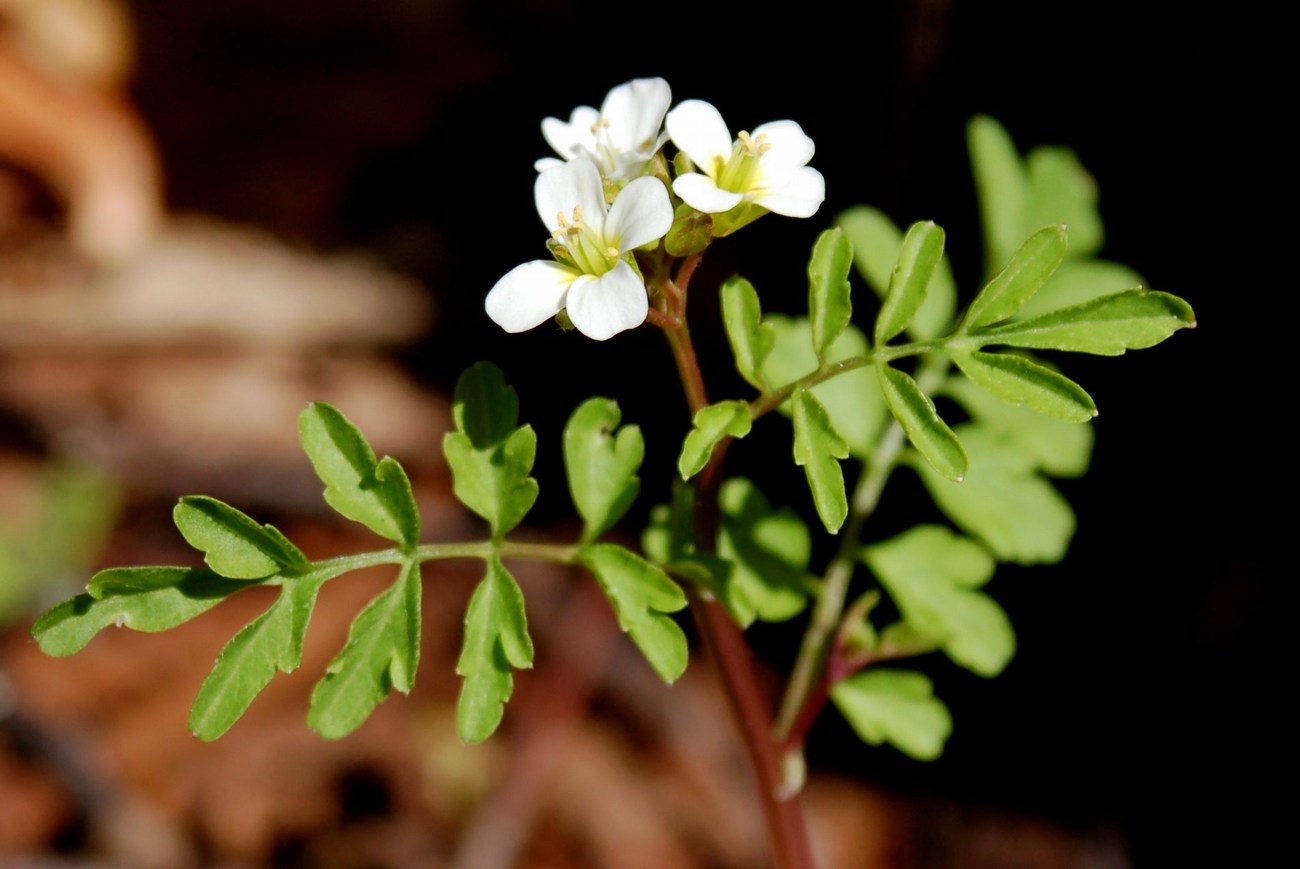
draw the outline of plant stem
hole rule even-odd
[[[862,527],[877,505],[884,486],[896,463],[906,441],[901,427],[891,422],[854,491],[848,519],[841,531],[838,549],[826,572],[809,626],[804,636],[777,719],[776,732],[792,748],[799,747],[813,716],[801,715],[806,706],[819,705],[825,700],[826,686],[819,687],[833,636],[839,625],[850,580],[856,563]]]
[[[838,550],[826,572],[809,626],[804,636],[777,719],[776,730],[788,751],[799,750],[813,721],[824,702],[834,677],[848,674],[826,673],[828,656],[842,617],[849,584],[858,559],[862,527],[877,507],[886,482],[897,465],[907,440],[897,422],[890,421],[854,490],[848,519],[841,530]],[[930,356],[917,373],[918,385],[928,395],[941,385],[949,365],[948,359]]]
[[[755,665],[742,631],[722,605],[692,589],[692,612],[703,639],[720,671],[734,719],[740,730],[758,785],[758,794],[771,841],[775,863],[779,869],[812,869],[813,865],[801,803],[796,795],[783,794],[783,754],[773,732],[770,706],[760,686]],[[699,260],[699,256],[686,258],[679,270],[674,288],[680,293],[680,301],[675,312],[682,325],[665,329],[692,415],[709,403],[704,381],[686,322],[686,289]],[[715,549],[720,520],[717,496],[728,439],[718,443],[705,467],[696,478],[693,517],[696,551],[710,553]]]

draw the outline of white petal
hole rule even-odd
[[[753,197],[754,202],[772,212],[786,216],[806,218],[815,214],[825,198],[825,185],[823,176],[817,170],[804,166],[795,168],[788,173],[774,179]]]
[[[575,272],[557,263],[538,260],[518,266],[501,278],[487,295],[484,308],[490,318],[508,332],[517,333],[536,327],[554,316],[565,306],[567,294],[576,276]]]
[[[571,220],[575,206],[581,206],[584,220],[599,229],[603,227],[606,208],[600,174],[594,163],[584,157],[552,167],[539,174],[535,183],[535,202],[539,215],[549,231],[554,232],[559,228],[558,215],[563,214],[566,220]]]
[[[710,174],[717,170],[715,164],[720,157],[724,162],[730,156],[733,144],[731,135],[718,111],[709,103],[698,100],[689,100],[680,104],[668,113],[666,121],[668,133],[678,149],[686,153],[703,172]]]
[[[611,90],[602,105],[601,115],[610,125],[609,132],[612,142],[621,150],[652,154],[656,147],[665,114],[671,102],[671,89],[663,78],[634,79]]]
[[[543,157],[535,161],[534,168],[539,173],[544,171],[549,168],[560,165],[563,161],[557,158],[551,157]]]
[[[553,117],[545,118],[542,123],[542,132],[544,137],[554,150],[566,159],[571,159],[580,154],[590,154],[594,152],[595,138],[591,128],[600,117],[596,109],[586,106],[579,106],[572,111],[569,123]]]
[[[754,139],[763,134],[771,147],[761,156],[762,165],[784,169],[807,165],[814,154],[814,141],[806,135],[798,123],[788,120],[765,123],[752,131]]]
[[[673,220],[673,211],[666,188],[661,180],[655,177],[644,176],[630,182],[621,190],[611,208],[605,224],[604,237],[622,253],[663,237],[671,228]]]
[[[568,316],[575,327],[585,335],[596,340],[605,340],[622,331],[636,327],[645,321],[648,310],[648,301],[645,287],[641,280],[627,263],[620,261],[611,271],[599,277],[584,275],[574,281],[569,291],[567,302]]]
[[[719,189],[711,178],[697,173],[690,173],[677,177],[673,184],[673,191],[689,205],[699,211],[707,213],[719,213],[727,211],[739,204],[744,198],[742,194]]]

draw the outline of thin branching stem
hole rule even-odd
[[[875,511],[886,483],[899,462],[907,440],[900,426],[891,421],[881,437],[853,493],[848,519],[841,530],[838,550],[826,571],[807,631],[804,636],[777,718],[776,731],[788,750],[799,750],[812,723],[825,700],[833,677],[843,678],[846,673],[830,673],[827,668],[831,647],[842,620],[849,584],[859,556],[861,532],[865,522]],[[946,375],[949,363],[944,357],[931,356],[918,372],[918,384],[927,395],[937,389]]]
[[[722,605],[692,589],[692,612],[704,641],[717,663],[734,718],[740,730],[758,785],[758,794],[768,828],[776,865],[781,869],[814,869],[800,799],[783,792],[782,751],[773,731],[770,705],[762,690],[752,656],[741,629]],[[701,258],[697,255],[684,260],[672,288],[680,292],[680,306],[676,312],[682,325],[665,330],[692,415],[708,403],[707,392],[687,325],[685,311],[687,286]],[[720,520],[717,496],[728,440],[724,439],[714,449],[706,466],[696,478],[693,517],[696,550],[711,553],[715,547]]]

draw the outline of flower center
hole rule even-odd
[[[590,131],[594,138],[595,149],[594,154],[600,166],[603,176],[608,176],[616,172],[618,160],[621,150],[612,140],[611,133],[611,122],[603,116],[590,126]]]
[[[558,227],[553,233],[553,238],[564,246],[577,267],[587,274],[598,276],[604,274],[614,267],[620,252],[617,247],[609,245],[599,232],[584,221],[582,206],[576,205],[570,217],[561,212],[557,214]]]
[[[720,188],[737,193],[747,192],[754,187],[760,159],[772,146],[765,133],[753,138],[749,132],[741,130],[731,155],[716,173],[715,182]]]

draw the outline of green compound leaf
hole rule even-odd
[[[984,542],[1001,561],[1013,561],[1021,564],[1054,563],[1063,557],[1075,529],[1075,518],[1069,504],[1035,469],[1035,457],[1023,451],[1015,440],[982,425],[966,424],[957,428],[971,458],[969,474],[961,484],[952,483],[923,463],[913,463],[935,502],[956,525]]]
[[[1087,471],[1095,434],[1092,426],[1076,424],[1048,417],[1030,409],[1010,405],[964,378],[952,376],[943,387],[944,393],[957,400],[980,426],[1010,441],[1009,446],[1021,452],[1032,465],[1051,477],[1078,477]]]
[[[835,218],[835,225],[843,231],[853,250],[853,262],[855,269],[876,295],[882,300],[887,296],[894,266],[902,243],[902,233],[889,217],[877,209],[869,206],[857,206],[842,213]]]
[[[1140,287],[1144,284],[1142,276],[1126,266],[1108,261],[1094,260],[1080,260],[1069,257],[1042,289],[1023,306],[1017,314],[1017,318],[1022,320]]]
[[[214,740],[224,734],[245,712],[253,700],[270,682],[277,671],[285,673],[293,672],[300,665],[305,632],[320,588],[328,577],[320,575],[288,581],[269,609],[238,632],[219,653],[213,669],[202,684],[189,714],[189,729],[197,737],[206,741]]]
[[[517,428],[518,402],[514,389],[506,385],[501,370],[490,363],[480,362],[466,370],[458,380],[453,399],[453,415],[457,429],[444,437],[444,452],[453,472],[453,492],[459,500],[489,523],[494,538],[499,539],[518,524],[536,501],[538,490],[536,480],[529,476],[535,456],[537,438],[529,425]]]
[[[138,567],[134,568],[113,568],[99,572],[90,581],[87,592],[56,605],[38,618],[32,628],[32,635],[44,653],[57,657],[67,656],[81,650],[101,630],[110,626],[124,627],[143,632],[161,632],[177,626],[207,611],[232,594],[259,583],[227,579],[205,569],[178,567]]]
[[[409,548],[418,544],[420,521],[409,481],[402,467],[390,456],[376,462],[375,454],[359,430],[336,409],[328,404],[315,401],[299,417],[299,429],[302,446],[318,476],[326,485],[324,496],[327,503],[345,517],[361,523],[377,534]]]
[[[1095,181],[1082,165],[1072,150],[1062,147],[1040,146],[1030,151],[1025,162],[1028,176],[1028,188],[1022,232],[1050,224],[1060,224],[1067,227],[1070,239],[1071,257],[1086,257],[1095,254],[1101,247],[1104,238],[1102,224],[1097,208],[1097,191]]]
[[[526,669],[532,667],[534,650],[528,631],[523,594],[515,580],[497,557],[487,560],[487,571],[471,598],[466,614],[464,640],[455,672],[464,678],[457,706],[457,728],[461,739],[471,743],[484,741],[496,730],[502,718],[505,704],[513,693],[512,668]]]
[[[688,480],[704,468],[718,443],[725,437],[741,438],[748,434],[753,426],[748,403],[738,400],[728,400],[704,407],[694,414],[693,427],[684,440],[677,466],[683,480]]]
[[[623,547],[612,544],[592,544],[580,550],[577,560],[593,573],[613,608],[621,628],[630,635],[649,663],[664,681],[671,684],[684,672],[688,659],[688,648],[685,636],[674,620],[665,614],[682,610],[688,604],[684,591],[661,570]]]
[[[809,290],[809,314],[812,325],[813,346],[818,358],[825,362],[832,345],[849,324],[852,310],[851,293],[848,277],[852,262],[852,248],[841,229],[833,228],[822,233],[816,241],[808,266]]]
[[[952,719],[946,705],[934,695],[931,680],[919,672],[890,669],[871,669],[857,674],[836,684],[830,691],[831,699],[863,741],[875,746],[888,742],[904,753],[918,760],[933,760],[941,755],[946,741],[952,730]]]
[[[283,572],[300,572],[309,568],[310,563],[302,551],[271,525],[261,525],[240,511],[216,499],[205,496],[188,496],[181,499],[173,511],[174,522],[188,543],[205,553],[205,562],[217,573],[233,579],[257,579]]]
[[[342,738],[360,726],[379,703],[393,690],[408,694],[413,685],[419,659],[421,624],[421,584],[419,562],[405,561],[393,586],[375,597],[353,621],[346,644],[330,663],[312,693],[307,720],[309,727],[328,739]]]
[[[1064,227],[1055,225],[1042,228],[1028,238],[1013,256],[1008,264],[988,283],[971,304],[963,323],[965,329],[970,330],[1002,321],[1014,315],[1048,280],[1064,260],[1068,242]]]
[[[949,480],[960,482],[967,472],[967,457],[961,443],[955,434],[939,416],[932,400],[924,394],[914,380],[907,374],[882,364],[876,367],[880,387],[891,412],[898,421],[912,443],[929,465]]]
[[[945,236],[943,230],[932,222],[917,222],[910,227],[904,239],[891,275],[888,292],[877,318],[874,337],[877,345],[884,344],[908,327],[924,302],[933,277],[942,260]]]
[[[808,389],[799,389],[792,398],[794,433],[793,453],[795,463],[804,469],[817,511],[829,533],[836,534],[846,518],[848,509],[842,470],[837,460],[849,457],[848,445],[835,429],[825,408]]]
[[[800,613],[806,606],[810,577],[807,570],[811,551],[810,533],[798,514],[788,508],[775,509],[752,482],[742,477],[724,481],[719,493],[722,523],[718,541],[718,555],[733,566],[726,584],[728,605],[742,627],[748,627],[756,618],[770,622],[784,621]]]
[[[991,597],[977,590],[991,578],[996,567],[993,559],[983,547],[938,525],[918,526],[891,539],[865,548],[862,557],[890,594],[907,623],[920,634],[934,639],[954,662],[984,677],[994,677],[1003,671],[1015,653],[1015,634],[1005,613]]]
[[[865,366],[844,372],[813,387],[811,392],[825,407],[835,428],[849,445],[850,454],[865,460],[874,448],[878,435],[889,420],[889,413],[874,374]],[[775,337],[773,349],[764,366],[764,375],[769,383],[784,386],[818,370],[819,363],[812,349],[810,322],[804,318],[796,319],[775,315],[766,319]],[[860,329],[851,325],[830,348],[829,358],[837,362],[867,353],[867,342]],[[787,416],[793,415],[792,402],[786,401],[777,410]]]
[[[1024,348],[1051,349],[1111,356],[1121,355],[1129,349],[1144,349],[1158,344],[1178,330],[1196,326],[1195,316],[1190,306],[1180,298],[1167,293],[1130,290],[1032,318],[981,330],[969,336],[983,344],[1001,344]]]
[[[738,372],[750,384],[761,391],[767,391],[767,386],[762,374],[763,365],[773,345],[775,338],[773,327],[763,322],[760,302],[756,291],[750,282],[738,276],[733,276],[723,283],[720,291],[722,312],[726,331]]]
[[[1019,155],[1007,131],[993,117],[977,116],[967,125],[967,140],[986,240],[986,261],[990,270],[1009,259],[1019,242],[1023,239],[1029,183]]]
[[[845,232],[853,249],[855,268],[882,301],[888,294],[894,268],[903,244],[903,234],[893,222],[879,210],[866,206],[859,206],[842,213],[836,219],[836,224]],[[913,317],[908,331],[916,340],[927,340],[941,335],[950,328],[956,305],[956,286],[947,257],[941,257],[926,289],[924,301]]]
[[[953,352],[952,357],[959,367],[972,381],[1004,401],[1016,406],[1024,405],[1049,416],[1068,422],[1087,422],[1097,415],[1096,405],[1086,391],[1072,380],[1045,366],[1019,355],[987,353],[977,351],[969,353]]]
[[[640,488],[640,481],[637,473],[644,457],[644,442],[639,426],[633,425],[619,426],[621,416],[617,403],[607,398],[592,397],[579,406],[570,417],[563,434],[564,458],[571,496],[584,522],[583,543],[592,541],[615,525],[635,500]]]

